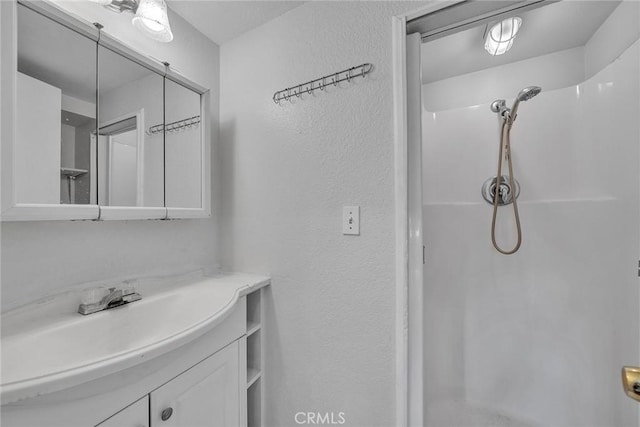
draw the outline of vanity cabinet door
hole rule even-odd
[[[240,425],[240,414],[239,349],[238,342],[236,341],[193,367],[151,393],[150,417],[152,427],[231,427]]]
[[[149,399],[148,395],[137,401],[96,426],[97,427],[149,427]]]

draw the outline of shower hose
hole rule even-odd
[[[515,191],[515,187],[510,145],[510,132],[513,122],[510,116],[504,119],[502,127],[496,182],[493,206],[493,212],[491,230],[492,243],[496,250],[501,253],[507,255],[514,254],[520,247],[522,240],[522,235]],[[517,241],[514,247],[510,250],[505,250],[500,247],[496,240],[495,229],[497,216],[498,204],[502,175],[502,167],[503,153],[508,165],[510,191],[512,196],[512,202],[517,232]]]

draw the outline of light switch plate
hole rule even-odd
[[[343,227],[343,234],[348,235],[360,235],[360,211],[359,206],[343,206],[343,217],[342,221]]]

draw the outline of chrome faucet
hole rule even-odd
[[[83,303],[79,304],[78,312],[81,314],[86,315],[120,306],[135,301],[139,300],[143,297],[131,286],[125,286],[127,287],[117,288],[113,287],[108,289],[108,293],[97,302]]]

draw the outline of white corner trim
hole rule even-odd
[[[406,18],[402,16],[394,16],[392,20],[393,66],[394,147],[395,193],[395,240],[396,252],[395,256],[396,304],[396,426],[404,427],[408,426],[408,290],[408,187],[407,158],[406,65]]]
[[[409,210],[411,206],[422,202],[411,195],[421,195],[421,189],[413,188],[410,194],[410,180],[420,176],[422,170],[411,172],[409,162],[409,151],[416,149],[409,146],[408,95],[407,21],[420,17],[460,2],[463,0],[446,0],[435,2],[392,18],[393,97],[394,121],[395,228],[396,334],[396,427],[423,426],[423,373],[422,366],[412,368],[411,364],[419,363],[415,360],[423,353],[422,323],[422,313],[424,309],[424,303],[422,299],[422,258],[416,256],[417,251],[422,252],[421,217],[421,208]],[[421,324],[412,326],[411,321]],[[410,308],[415,314],[410,317]],[[411,221],[415,224],[410,228]],[[421,265],[414,265],[417,261]],[[414,255],[410,260],[410,254]]]

